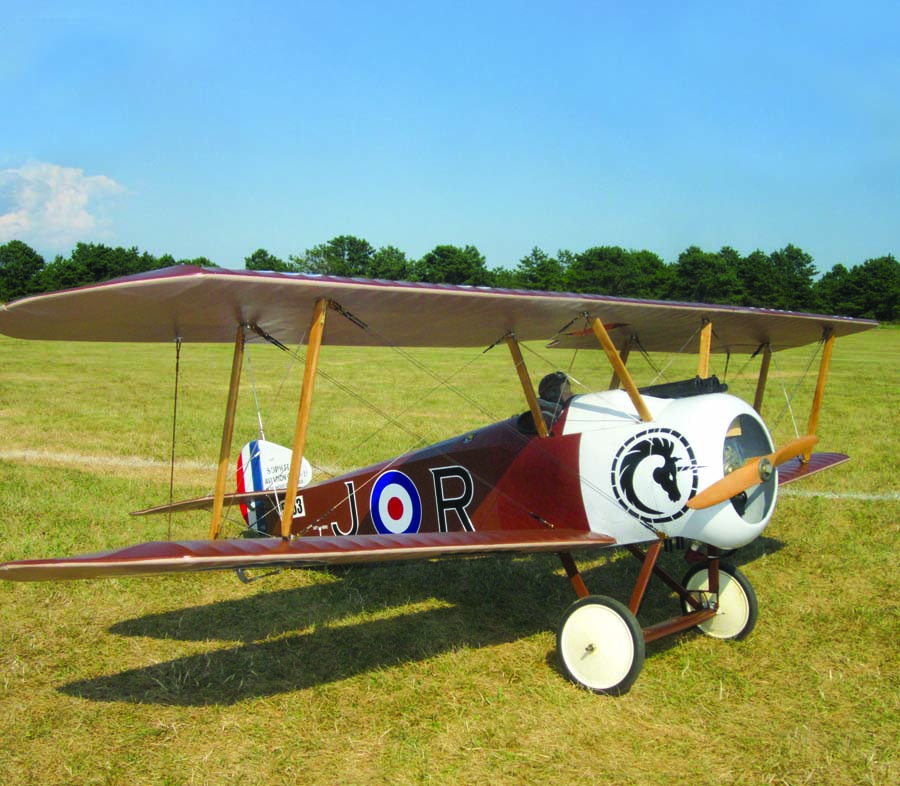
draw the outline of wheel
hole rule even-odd
[[[622,695],[628,691],[641,671],[645,655],[644,636],[638,621],[626,606],[611,598],[603,596],[588,596],[578,600],[567,609],[560,623],[557,638],[557,648],[566,677],[576,684],[596,693]]]
[[[730,563],[719,563],[719,585],[718,610],[715,616],[701,623],[697,627],[705,634],[718,639],[740,640],[748,636],[755,626],[758,616],[758,602],[754,589],[744,574]],[[689,570],[682,581],[684,587],[692,591],[707,591],[709,586],[707,564],[698,564]],[[686,614],[692,608],[682,599],[682,608]]]

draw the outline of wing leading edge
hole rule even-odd
[[[558,529],[549,530],[430,533],[411,535],[381,535],[346,537],[308,537],[285,541],[278,538],[152,542],[108,552],[55,559],[25,560],[0,564],[0,579],[22,581],[83,579],[265,567],[299,567],[425,559],[453,556],[473,556],[506,552],[520,553],[567,552],[614,545],[613,537],[591,532]]]

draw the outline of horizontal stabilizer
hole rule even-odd
[[[131,515],[138,516],[197,510],[211,510],[213,506],[214,496],[209,495],[203,497],[169,503],[132,512]],[[285,496],[285,488],[276,491],[268,490],[226,494],[224,498],[224,506],[228,507],[239,504],[246,504],[265,499],[275,499],[283,500]]]
[[[27,560],[0,564],[0,579],[20,581],[62,580],[145,575],[245,568],[296,567],[438,558],[448,556],[471,556],[502,552],[564,552],[614,545],[614,539],[606,535],[576,530],[547,530],[466,532],[326,537],[303,537],[291,540],[276,538],[151,542],[114,551],[65,558]]]
[[[809,461],[803,462],[801,457],[797,457],[786,462],[778,468],[778,480],[779,486],[810,476],[819,472],[841,464],[849,460],[849,456],[841,453],[818,453],[811,455]]]

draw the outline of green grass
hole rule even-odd
[[[737,556],[760,596],[758,629],[743,643],[723,643],[692,632],[651,644],[642,674],[628,696],[611,700],[578,690],[562,677],[555,654],[555,624],[574,595],[553,557],[504,558],[356,568],[342,573],[290,571],[247,586],[224,574],[49,584],[0,584],[0,771],[8,784],[197,784],[340,783],[893,784],[900,781],[900,574],[897,569],[900,504],[896,497],[872,500],[784,494],[767,533]],[[168,536],[165,518],[131,519],[127,512],[168,499],[174,348],[0,341],[0,505],[3,511],[1,559],[85,552]],[[321,474],[349,468],[513,414],[524,407],[504,346],[490,353],[324,349],[308,453]],[[900,330],[883,329],[837,342],[821,425],[822,450],[847,450],[854,461],[795,486],[800,491],[897,494],[897,381],[900,377]],[[175,498],[207,493],[212,485],[230,363],[230,348],[186,346],[182,355]],[[252,347],[251,358],[269,439],[290,441],[302,364],[266,347]],[[589,589],[628,600],[637,564],[618,552],[600,551],[581,562]],[[604,387],[610,375],[598,353],[560,354],[536,348],[525,357],[535,379],[558,363],[589,387]],[[794,435],[777,382],[797,383],[811,356],[803,349],[778,358],[765,408],[780,442]],[[234,450],[256,430],[250,376],[245,374]],[[736,358],[727,373],[733,391],[752,399],[755,365]],[[672,597],[654,585],[641,616],[644,623],[663,618],[676,609]],[[173,537],[204,537],[209,523],[204,513],[173,520]],[[794,398],[802,429],[814,382],[812,373]],[[640,383],[652,382],[653,371],[637,356],[631,361]],[[439,387],[423,364],[439,378],[450,376],[463,397]],[[686,359],[666,372],[670,378],[694,373]],[[665,556],[679,573],[681,556]]]

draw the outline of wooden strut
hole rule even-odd
[[[320,298],[315,305],[310,329],[302,387],[293,441],[291,462],[281,520],[281,537],[287,540],[290,536],[298,490],[302,458],[304,453],[319,355],[324,334],[325,318],[330,303],[328,299]]]
[[[660,539],[652,543],[643,559],[641,569],[628,605],[629,609],[635,616],[637,615],[658,557],[664,542]]]
[[[816,434],[824,393],[825,386],[829,370],[835,338],[833,332],[829,332],[828,336],[825,338],[822,356],[807,430],[807,434]],[[804,464],[809,461],[812,448],[803,455]]]
[[[629,607],[637,615],[651,573],[656,576],[679,595],[680,599],[693,610],[679,616],[643,628],[644,639],[646,643],[692,628],[716,615],[718,608],[717,600],[711,607],[706,607],[700,600],[697,594],[689,591],[677,580],[656,563],[662,546],[662,541],[657,541],[650,546],[646,553],[635,545],[625,546],[635,557],[642,561],[642,568]],[[717,551],[711,548],[708,564],[709,585],[708,594],[717,598],[719,589],[719,569]],[[645,575],[644,584],[640,587],[641,581]]]
[[[209,536],[213,540],[218,538],[221,528],[225,491],[235,420],[244,349],[244,326],[238,326],[236,333],[228,396],[217,470],[216,482],[215,486]]]
[[[605,352],[615,374],[623,386],[643,422],[650,422],[653,418],[648,408],[617,350],[605,327],[599,318],[594,318],[591,322],[592,329]]]
[[[539,436],[544,439],[549,436],[548,428],[541,413],[539,404],[518,343],[513,333],[506,336],[506,341],[513,359],[514,364]]]
[[[702,379],[706,379],[709,375],[710,357],[712,341],[712,322],[708,320],[704,319],[700,335],[700,344],[698,360],[698,369],[697,374]]]
[[[630,338],[625,341],[625,343],[619,354],[623,366],[627,366],[632,342]],[[615,390],[619,388],[620,384],[620,380],[618,375],[614,369],[609,386],[609,390]]]
[[[753,407],[757,414],[761,414],[763,402],[771,360],[772,354],[770,345],[766,344],[763,348],[763,353],[757,384]]]
[[[582,598],[586,597],[590,594],[586,587],[571,553],[565,552],[560,552],[559,556],[568,577],[578,597]]]

